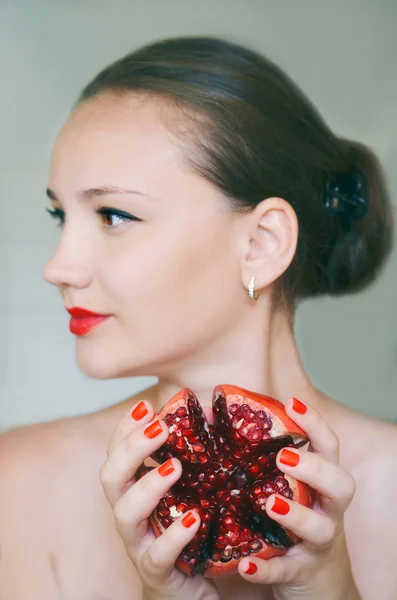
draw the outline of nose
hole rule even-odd
[[[49,283],[61,288],[70,287],[83,288],[90,284],[92,270],[88,258],[87,247],[84,251],[84,244],[78,244],[76,239],[71,236],[67,237],[63,235],[55,251],[50,259],[45,266],[43,272],[43,278]]]

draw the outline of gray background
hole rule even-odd
[[[0,119],[1,142],[0,147],[0,286],[0,429],[5,430],[20,425],[94,411],[119,401],[158,380],[152,377],[100,381],[90,379],[79,370],[75,361],[75,339],[68,330],[68,319],[58,290],[45,282],[41,274],[56,245],[59,231],[46,212],[45,194],[51,146],[81,88],[105,65],[143,44],[164,37],[182,35],[218,35],[259,50],[281,65],[314,101],[337,134],[367,143],[377,151],[387,170],[395,206],[397,193],[397,82],[395,60],[397,53],[397,0],[287,0],[276,2],[272,0],[146,0],[80,1],[40,0],[0,2],[0,60],[1,74]],[[388,420],[396,421],[397,357],[397,249],[379,280],[363,294],[339,299],[324,298],[305,302],[297,312],[296,333],[305,366],[316,385],[342,402]]]

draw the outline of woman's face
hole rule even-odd
[[[44,270],[44,279],[59,288],[65,307],[80,307],[112,316],[85,335],[76,336],[78,365],[89,376],[102,379],[141,375],[159,375],[202,352],[236,326],[247,293],[242,285],[236,237],[237,222],[221,193],[212,185],[188,169],[177,146],[172,143],[169,133],[157,115],[156,105],[150,102],[142,102],[131,96],[122,100],[104,94],[79,106],[61,129],[53,151],[48,186],[58,200],[51,200],[53,208],[64,210],[65,220],[56,250]],[[82,191],[103,186],[139,191],[147,196],[136,193],[114,193],[82,199],[78,196]],[[116,215],[101,216],[95,212],[103,207],[112,208],[140,219],[125,221]]]

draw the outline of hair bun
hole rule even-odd
[[[326,194],[325,203],[330,214],[340,217],[342,229],[326,262],[326,271],[328,283],[328,293],[338,295],[361,291],[375,280],[384,266],[393,246],[394,236],[394,216],[385,173],[377,155],[367,146],[358,142],[340,138],[341,147],[351,170],[349,174],[340,175],[335,179],[330,178],[330,183],[326,185]]]

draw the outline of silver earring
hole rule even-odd
[[[252,299],[256,300],[260,297],[259,296],[255,291],[254,288],[255,276],[252,276],[249,283],[249,295]]]

